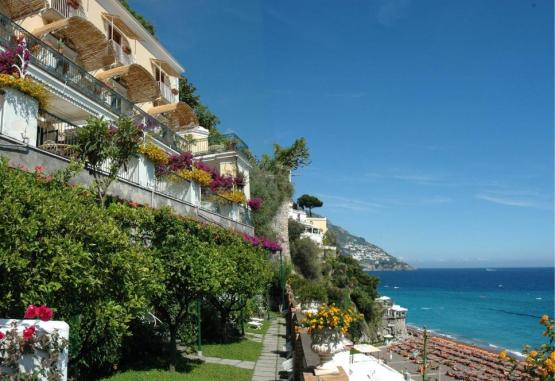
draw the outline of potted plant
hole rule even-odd
[[[78,0],[67,0],[67,5],[72,8],[75,9],[79,9],[80,5]]]
[[[316,370],[324,370],[329,372],[338,371],[332,361],[333,355],[343,350],[344,348],[342,340],[348,332],[351,323],[361,319],[361,314],[356,313],[351,307],[345,311],[333,305],[321,305],[317,312],[307,312],[304,320],[301,321],[301,326],[308,328],[312,338],[312,350],[320,356],[320,365]]]

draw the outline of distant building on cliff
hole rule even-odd
[[[408,310],[400,305],[394,304],[391,298],[387,296],[382,296],[376,299],[376,302],[379,303],[383,310],[382,320],[378,330],[378,334],[379,338],[387,342],[391,341],[393,339],[401,337],[407,334],[406,323],[406,315]]]

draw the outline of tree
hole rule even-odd
[[[318,256],[319,250],[315,243],[309,238],[302,238],[293,242],[290,247],[292,262],[304,277],[308,279],[319,279],[321,276],[321,264]]]
[[[155,29],[152,23],[151,23],[147,20],[140,14],[130,7],[127,0],[119,0],[122,5],[136,18],[139,22],[150,34],[154,36],[155,34]]]
[[[312,209],[314,208],[321,207],[323,206],[323,202],[316,197],[311,195],[305,194],[303,195],[297,199],[297,203],[299,207],[304,208],[302,209],[307,208],[309,209],[309,216],[312,216]]]
[[[210,130],[211,131],[216,129],[216,127],[220,122],[219,118],[208,109],[208,107],[203,104],[198,104],[194,109],[198,119],[200,125]]]
[[[290,147],[284,148],[277,144],[274,145],[274,157],[273,162],[278,169],[287,171],[288,172],[293,171],[310,164],[309,156],[309,151],[304,138],[298,138]]]
[[[107,191],[109,186],[116,178],[121,169],[127,170],[127,166],[130,160],[138,154],[143,135],[142,130],[126,117],[121,117],[113,125],[101,118],[92,117],[87,120],[87,124],[77,130],[77,143],[76,148],[79,159],[85,163],[85,167],[94,179],[93,184],[100,205],[105,205]]]
[[[212,296],[218,294],[227,273],[226,259],[215,246],[202,241],[196,236],[189,233],[185,222],[177,218],[167,209],[154,212],[153,224],[149,228],[152,233],[151,245],[155,257],[160,261],[164,276],[162,282],[164,290],[153,298],[155,312],[167,328],[170,338],[169,349],[170,355],[169,368],[174,372],[177,362],[177,336],[180,329],[187,319],[190,305],[199,298]]]
[[[28,304],[45,304],[54,308],[56,320],[65,320],[70,326],[70,364],[72,373],[80,372],[76,378],[81,379],[87,373],[99,374],[118,362],[123,338],[128,334],[128,323],[134,316],[143,316],[148,308],[150,296],[158,291],[158,268],[149,253],[131,241],[127,231],[121,228],[113,217],[112,212],[99,206],[90,191],[80,188],[73,188],[44,174],[42,168],[37,168],[34,174],[8,168],[5,160],[0,160],[0,253],[0,317],[21,318],[21,313]]]
[[[251,247],[240,241],[240,237],[233,245],[227,245],[221,249],[224,258],[226,259],[227,269],[221,283],[221,289],[219,294],[211,296],[210,300],[219,312],[224,341],[229,340],[229,332],[228,328],[231,315],[245,309],[249,300],[262,293],[271,278],[269,263],[265,258],[264,250]]]
[[[200,125],[208,129],[212,132],[220,122],[219,118],[209,110],[209,108],[201,102],[200,96],[196,93],[197,89],[186,77],[181,77],[179,81],[179,100],[188,104],[194,110]]]

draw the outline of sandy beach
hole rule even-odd
[[[510,379],[509,374],[511,367],[509,363],[500,361],[496,352],[429,333],[427,349],[428,357],[428,373],[430,373],[430,379],[479,381],[504,380],[532,380],[528,376],[522,373],[522,365],[517,368]],[[392,367],[401,372],[408,371],[414,380],[418,370],[422,365],[423,331],[413,328],[408,328],[408,335],[404,340],[391,344],[384,348],[381,354]],[[388,351],[392,351],[391,360]]]

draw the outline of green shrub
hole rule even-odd
[[[123,337],[127,334],[129,321],[134,317],[142,315],[147,309],[150,296],[158,291],[159,270],[149,253],[131,241],[126,231],[119,226],[109,212],[98,206],[90,192],[82,189],[69,187],[57,181],[53,181],[38,171],[35,175],[8,168],[6,161],[2,160],[0,164],[0,279],[0,316],[21,318],[21,313],[28,304],[46,304],[55,308],[55,318],[67,321],[70,325],[70,363],[73,373],[78,369],[82,370],[81,378],[88,371],[100,372],[118,361]]]
[[[306,278],[311,279],[319,279],[321,276],[321,260],[319,257],[319,250],[315,243],[310,238],[301,238],[291,243],[290,247],[291,257],[293,263],[301,274]]]

